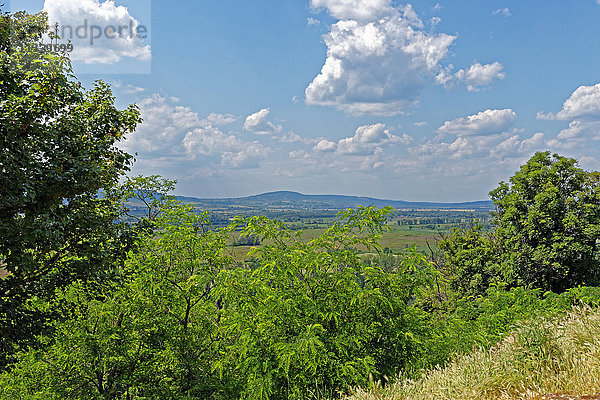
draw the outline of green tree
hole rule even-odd
[[[0,17],[0,162],[0,260],[10,275],[0,281],[0,366],[5,362],[4,357],[12,352],[15,344],[31,338],[41,330],[46,319],[58,310],[43,311],[33,306],[33,300],[50,298],[60,289],[77,280],[87,281],[106,279],[114,264],[123,260],[131,239],[129,230],[113,221],[119,216],[120,207],[116,198],[98,195],[117,184],[120,176],[129,169],[132,157],[114,146],[125,133],[133,131],[140,119],[137,107],[131,106],[122,111],[116,109],[110,87],[99,80],[89,92],[84,90],[73,74],[68,57],[64,54],[41,52],[38,46],[48,29],[45,13],[30,15],[23,12],[12,14],[2,12]]]
[[[509,183],[501,182],[499,187],[489,193],[495,205],[494,220],[497,227],[496,236],[500,247],[500,255],[504,274],[512,285],[525,285],[560,292],[577,285],[598,285],[600,281],[600,263],[598,251],[600,236],[600,172],[587,172],[577,166],[577,160],[545,152],[538,152],[510,178]]]
[[[320,236],[307,244],[279,222],[263,217],[241,218],[227,228],[202,230],[207,217],[195,214],[191,205],[173,207],[170,202],[157,219],[158,235],[148,235],[138,251],[131,254],[126,264],[126,279],[103,297],[91,296],[78,284],[71,285],[63,294],[78,309],[69,320],[55,321],[56,333],[51,337],[43,336],[44,348],[22,353],[12,371],[0,375],[0,398],[121,399],[159,398],[164,399],[200,398],[207,399],[287,399],[332,397],[357,385],[368,385],[370,377],[377,380],[422,367],[423,339],[430,331],[426,315],[412,305],[416,292],[433,278],[434,271],[421,254],[409,253],[393,272],[362,263],[357,252],[359,246],[377,246],[377,233],[381,231],[386,212],[369,208],[345,212],[337,223]],[[229,253],[231,234],[237,229],[260,236],[264,245],[255,251],[256,261],[250,264],[236,264]]]
[[[440,266],[444,276],[451,289],[465,296],[480,296],[484,294],[491,283],[503,281],[493,234],[487,236],[483,234],[481,225],[477,224],[471,227],[463,229],[454,228],[452,235],[441,240],[438,245],[443,254]]]
[[[257,258],[251,268],[235,268],[222,275],[223,283],[219,289],[226,307],[222,324],[224,330],[236,333],[226,344],[217,366],[220,372],[234,371],[240,382],[242,397],[252,399],[285,399],[334,397],[355,385],[369,385],[369,377],[379,380],[419,368],[423,349],[421,340],[427,330],[426,316],[411,303],[420,287],[433,284],[435,272],[423,255],[417,253],[407,254],[392,271],[363,262],[358,253],[359,247],[380,251],[378,241],[390,209],[359,208],[341,213],[338,221],[319,237],[307,243],[299,235],[286,229],[282,223],[261,216],[238,221],[244,233],[258,235],[263,245],[252,252]]]

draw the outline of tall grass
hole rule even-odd
[[[424,372],[421,378],[416,380],[403,379],[385,388],[376,385],[369,391],[359,389],[346,400],[404,399],[434,399],[438,400],[471,399],[485,400],[490,399],[530,399],[545,393],[593,394],[600,392],[600,311],[584,307],[575,309],[562,318],[551,320],[542,318],[518,325],[515,331],[500,343],[488,350],[479,349],[469,354],[454,357],[445,368],[439,368]]]

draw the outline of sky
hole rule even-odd
[[[137,156],[131,175],[158,175],[178,181],[176,194],[199,197],[235,197],[288,189],[307,194],[343,194],[412,201],[467,201],[488,199],[488,192],[510,177],[535,151],[547,151],[576,158],[585,170],[600,170],[600,0],[509,0],[469,1],[463,0],[399,2],[388,0],[112,0],[11,0],[10,10],[47,11],[51,23],[60,23],[61,44],[70,38],[73,48],[70,54],[76,76],[89,89],[97,78],[110,83],[119,108],[136,103],[144,121],[118,146]]]

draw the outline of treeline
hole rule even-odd
[[[109,87],[100,81],[88,92],[76,82],[65,54],[39,53],[36,44],[48,29],[44,14],[2,14],[0,28],[0,118],[2,181],[0,188],[0,260],[8,275],[0,280],[0,397],[14,399],[297,399],[338,397],[354,387],[392,382],[398,375],[416,377],[422,370],[445,364],[453,354],[471,351],[474,345],[490,346],[503,337],[517,321],[570,309],[573,304],[596,304],[600,299],[599,281],[600,197],[598,173],[581,170],[575,160],[538,152],[508,181],[490,193],[495,206],[493,231],[485,232],[477,225],[459,229],[440,243],[443,254],[431,261],[414,249],[397,256],[383,251],[378,243],[393,209],[365,207],[341,212],[321,236],[307,242],[283,222],[263,216],[237,217],[221,228],[212,226],[207,213],[200,214],[168,195],[176,183],[158,176],[125,178],[133,159],[114,145],[141,121],[136,106],[118,111]],[[248,263],[234,260],[230,245],[233,235],[262,245],[252,249]],[[143,212],[126,208],[130,198]],[[358,249],[366,249],[376,256],[365,258]]]

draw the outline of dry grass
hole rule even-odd
[[[447,367],[425,372],[422,378],[417,380],[402,380],[386,389],[376,386],[370,391],[359,390],[345,400],[417,399],[456,400],[475,399],[479,400],[494,399],[531,399],[542,394],[561,393],[576,395],[592,395],[600,392],[600,311],[578,308],[559,321],[540,320],[523,325],[506,339],[490,350],[479,350],[467,355],[458,356],[451,361]]]

